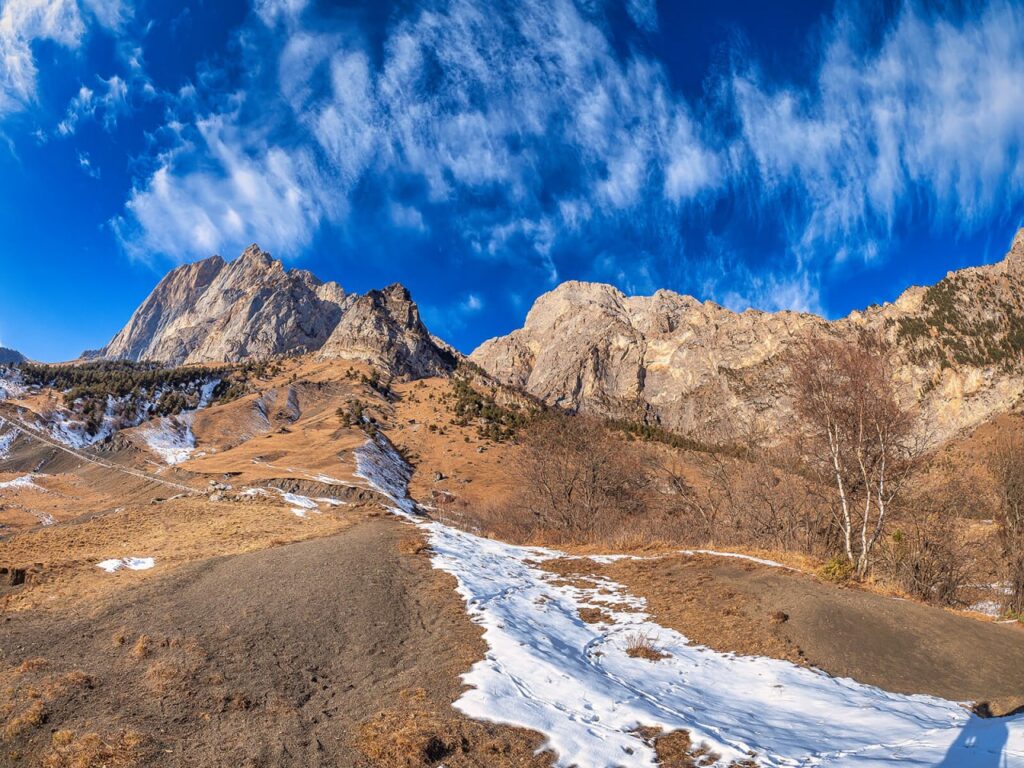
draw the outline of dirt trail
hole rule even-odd
[[[46,660],[37,671],[8,673],[18,683],[46,688],[46,680],[83,672],[90,683],[68,694],[66,690],[46,701],[45,723],[14,740],[20,752],[38,756],[48,752],[54,731],[96,732],[109,741],[127,729],[144,735],[147,766],[354,766],[422,764],[444,759],[447,765],[547,765],[533,754],[538,738],[528,733],[463,720],[449,707],[461,689],[458,677],[484,651],[478,632],[467,619],[450,579],[431,568],[427,556],[415,553],[418,534],[396,519],[377,517],[337,535],[254,553],[210,560],[134,585],[126,573],[125,588],[87,617],[36,611],[4,617],[0,634],[0,668],[11,670],[36,657]],[[418,712],[416,724],[404,718],[402,710]]]
[[[70,456],[82,462],[90,464],[141,480],[161,485],[179,492],[192,494],[198,492],[196,488],[162,478],[143,471],[103,460],[85,451],[72,448],[30,427],[21,420],[10,415],[6,417],[10,425],[24,436]]]

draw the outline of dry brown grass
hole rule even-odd
[[[626,652],[630,657],[637,658],[641,658],[649,661],[656,662],[670,657],[670,654],[660,650],[655,646],[654,639],[649,633],[641,631],[635,631],[626,636]]]
[[[657,728],[643,727],[636,731],[648,744],[654,747],[658,756],[659,765],[663,768],[703,768],[716,764],[720,758],[704,744],[694,745],[688,731],[683,730],[666,733]],[[752,759],[730,763],[729,768],[756,768],[757,764]]]
[[[205,499],[184,498],[155,505],[136,505],[72,526],[60,526],[14,535],[4,543],[4,562],[16,564],[46,563],[43,572],[28,585],[0,598],[0,610],[18,611],[43,606],[95,600],[140,581],[150,579],[178,565],[207,558],[255,551],[337,533],[362,520],[368,508],[364,506],[345,507],[343,513],[325,512],[300,521],[284,506],[268,500],[255,503],[212,503]],[[127,554],[154,555],[158,563],[153,570],[107,574],[94,566],[102,559]],[[113,552],[110,542],[118,542]]]
[[[581,607],[578,611],[581,620],[589,624],[607,623],[611,620],[611,616],[607,612],[600,608],[592,607]]]
[[[147,685],[158,694],[164,694],[176,684],[182,681],[184,676],[182,670],[168,661],[161,660],[155,662],[148,667],[144,675],[144,680]]]
[[[21,674],[37,671],[47,666],[48,662],[45,658],[37,657],[26,659],[18,668],[18,672]]]
[[[547,753],[536,754],[541,739],[530,732],[477,722],[461,716],[447,706],[440,709],[431,703],[423,689],[413,689],[402,692],[402,706],[379,713],[362,724],[356,740],[357,748],[378,768],[418,768],[425,765],[443,765],[458,768],[465,766],[496,768],[539,768],[551,765],[551,756]]]
[[[71,730],[62,729],[55,732],[52,737],[50,747],[42,759],[42,768],[131,768],[145,764],[153,749],[152,741],[149,737],[134,730],[126,730],[115,736],[103,738],[99,733],[89,733],[79,734]]]
[[[150,653],[152,649],[153,643],[150,636],[143,634],[138,637],[131,650],[131,655],[134,659],[139,660],[146,658]]]
[[[12,716],[8,718],[3,731],[5,741],[13,741],[26,732],[39,727],[46,722],[49,712],[44,702],[40,699],[34,699]]]
[[[399,541],[398,548],[401,553],[407,555],[418,555],[426,553],[430,553],[431,549],[427,542],[420,536],[416,536],[403,539]]]

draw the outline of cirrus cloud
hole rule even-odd
[[[423,0],[395,12],[376,38],[347,17],[325,18],[303,0],[260,0],[238,39],[250,76],[190,118],[135,186],[117,228],[129,253],[187,259],[213,251],[229,252],[254,240],[285,254],[301,252],[324,226],[388,225],[410,238],[453,232],[464,255],[527,267],[551,282],[567,271],[638,285],[681,284],[736,307],[821,309],[821,280],[839,265],[883,259],[894,232],[911,223],[954,234],[973,232],[1024,206],[1024,12],[1017,4],[994,2],[952,15],[907,2],[881,26],[845,4],[823,28],[810,76],[796,83],[773,78],[740,47],[729,70],[709,77],[704,98],[689,102],[673,85],[671,74],[642,42],[658,30],[656,4],[645,0],[529,0],[483,3],[476,0]],[[778,229],[772,251],[717,254],[729,226]],[[633,23],[626,45],[613,44],[607,12],[616,2]]]

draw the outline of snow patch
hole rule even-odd
[[[280,491],[281,495],[285,502],[299,508],[307,510],[320,510],[317,502],[310,498],[296,494]]]
[[[408,468],[390,445],[378,438],[357,450],[358,474],[395,503],[394,512],[412,520],[429,533],[434,566],[454,575],[472,621],[483,627],[489,652],[463,678],[469,688],[454,706],[470,717],[536,730],[545,736],[561,767],[595,768],[656,766],[656,754],[634,731],[639,725],[689,731],[695,744],[705,744],[720,756],[718,767],[747,758],[766,768],[806,766],[953,766],[975,768],[999,764],[1024,765],[1024,717],[982,719],[958,704],[933,697],[900,695],[777,660],[721,653],[690,643],[686,637],[651,621],[643,601],[608,579],[594,580],[593,586],[567,585],[537,565],[565,555],[555,550],[516,546],[482,538],[415,515],[416,505],[407,497]],[[646,634],[667,657],[654,663],[626,654],[628,638],[638,632]],[[580,608],[604,607],[610,618],[603,625],[582,622]]]
[[[197,408],[185,411],[175,416],[163,417],[142,429],[143,438],[150,450],[158,456],[168,465],[174,466],[190,459],[196,448],[196,442],[192,429],[195,414],[208,406],[214,391],[220,383],[221,379],[215,379],[201,386]]]
[[[967,610],[995,618],[1002,617],[1002,607],[999,602],[990,600],[984,600],[975,603],[969,606]]]
[[[168,465],[176,465],[189,459],[195,449],[195,441],[191,428],[190,420],[172,416],[173,417],[163,417],[142,428],[142,436],[149,450],[161,458]]]
[[[0,490],[18,489],[27,490],[34,490],[45,493],[46,489],[36,483],[35,480],[36,475],[23,475],[12,480],[4,482],[0,482]]]
[[[105,560],[97,563],[97,567],[109,573],[113,573],[123,568],[131,570],[145,570],[153,568],[155,564],[155,559],[151,557],[128,557],[124,558],[117,558]]]
[[[35,427],[71,448],[81,450],[103,442],[120,430],[135,427],[148,420],[163,395],[168,391],[167,387],[156,390],[149,399],[136,401],[129,395],[116,398],[108,395],[103,415],[95,432],[90,432],[85,422],[69,410],[59,407],[35,422]],[[172,417],[161,417],[157,423],[143,429],[143,437],[150,449],[169,464],[180,463],[194,450],[194,438],[191,433],[192,418],[195,413],[208,405],[220,380],[215,378],[199,387],[197,408]],[[196,392],[194,383],[184,391]]]
[[[419,516],[419,512],[415,503],[407,496],[407,489],[413,470],[385,437],[379,434],[353,451],[356,461],[355,476],[363,478],[375,489],[391,500],[403,514],[413,516]]]
[[[12,447],[18,435],[17,428],[12,427],[6,431],[0,433],[0,460],[8,458]],[[0,428],[4,427],[7,423],[0,417]]]
[[[21,373],[16,369],[4,368],[0,370],[0,401],[8,399],[15,399],[24,395],[26,390],[22,382]]]

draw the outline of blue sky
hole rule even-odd
[[[163,4],[118,0],[0,0],[0,342],[41,360],[67,359],[108,340],[169,267],[217,253],[231,259],[253,241],[289,263],[359,292],[399,280],[410,287],[431,329],[464,350],[520,325],[534,298],[567,279],[603,280],[635,294],[667,287],[734,308],[801,309],[837,317],[960,267],[1000,259],[1024,216],[1024,13],[1021,4],[779,2],[766,14],[764,3],[633,0],[415,0],[317,3],[312,0],[196,0]]]

